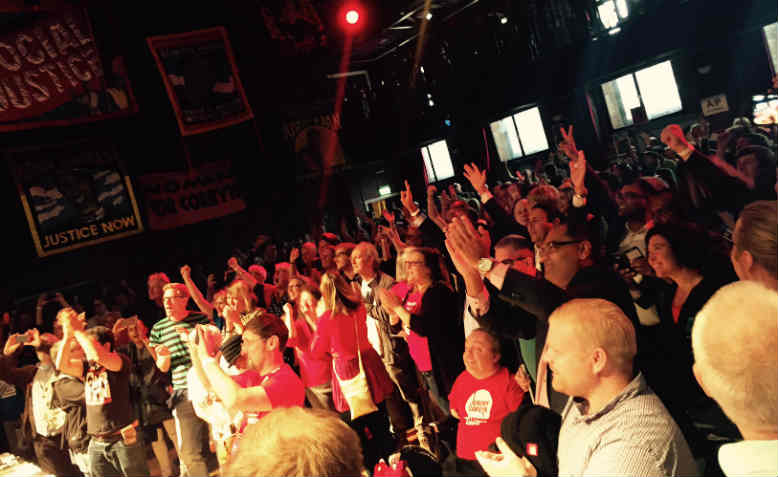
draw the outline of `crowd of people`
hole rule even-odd
[[[742,121],[712,139],[704,128],[670,125],[638,151],[597,172],[576,145],[572,127],[563,130],[558,152],[566,157],[566,169],[551,165],[541,175],[521,174],[490,188],[487,171],[472,162],[462,172],[471,189],[455,184],[440,193],[430,184],[420,205],[406,181],[397,210],[384,210],[380,217],[360,217],[356,228],[318,234],[285,251],[270,236],[260,235],[249,251],[229,258],[223,281],[219,270],[204,280],[185,263],[177,272],[149,270],[146,298],[123,282],[96,298],[90,310],[61,293],[39,298],[34,323],[5,315],[0,380],[6,446],[54,475],[117,476],[151,475],[148,462],[156,462],[161,476],[259,475],[776,475],[778,469],[778,214],[774,138]]]

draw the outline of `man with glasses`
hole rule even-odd
[[[572,214],[570,218],[553,226],[538,251],[545,270],[543,279],[519,271],[490,257],[485,257],[475,241],[476,233],[472,225],[461,220],[456,221],[449,227],[447,245],[452,254],[458,257],[456,261],[463,262],[474,268],[499,291],[496,296],[520,310],[521,314],[514,317],[513,329],[522,329],[524,333],[535,331],[536,345],[541,351],[545,343],[548,316],[561,304],[573,298],[601,298],[617,304],[637,329],[638,321],[632,299],[626,286],[615,272],[597,263],[600,255],[601,243],[598,224],[593,220],[587,220],[580,214]],[[551,395],[550,402],[547,392],[548,386],[538,385],[540,393],[535,399],[559,412],[564,406],[565,402],[562,396]],[[538,381],[551,382],[545,379],[545,367],[541,359],[537,373]]]
[[[150,331],[149,347],[159,369],[163,372],[171,372],[174,393],[170,402],[176,424],[178,447],[181,459],[186,467],[188,476],[208,476],[205,446],[207,442],[208,428],[205,422],[196,416],[191,402],[188,398],[187,374],[192,365],[184,335],[194,329],[197,324],[210,324],[209,318],[204,314],[188,310],[187,306],[190,296],[185,284],[168,282],[163,288],[162,301],[167,316],[156,323]]]

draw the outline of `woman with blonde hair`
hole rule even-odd
[[[368,341],[365,309],[360,294],[337,273],[328,272],[323,275],[320,287],[324,311],[319,318],[311,346],[311,356],[322,358],[330,354],[332,358],[333,377],[331,381],[333,401],[336,409],[341,415],[360,436],[365,454],[365,467],[372,469],[380,458],[391,452],[394,446],[389,430],[389,424],[384,401],[393,391],[393,385],[381,359]],[[349,412],[349,405],[341,389],[338,379],[347,380],[355,377],[360,371],[358,348],[372,400],[379,410],[351,420]]]

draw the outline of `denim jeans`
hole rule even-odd
[[[196,415],[191,401],[187,398],[178,402],[174,407],[173,414],[175,419],[179,456],[184,463],[188,477],[208,477],[207,457],[208,429],[207,423]]]
[[[440,409],[447,416],[451,415],[448,399],[441,394],[433,372],[429,371],[430,372],[420,372],[427,386],[431,398]]]
[[[124,477],[149,476],[149,472],[145,449],[143,440],[139,438],[137,442],[131,445],[127,445],[120,439],[114,442],[110,442],[92,438],[89,445],[88,452],[91,468],[90,474],[94,476],[117,477]]]

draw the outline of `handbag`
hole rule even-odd
[[[372,398],[364,369],[359,343],[359,337],[356,320],[354,320],[357,339],[357,350],[359,365],[359,371],[357,375],[350,379],[344,380],[339,377],[335,368],[335,364],[333,359],[333,372],[340,386],[342,392],[349,406],[351,418],[352,421],[362,416],[369,414],[378,410],[378,409]]]

